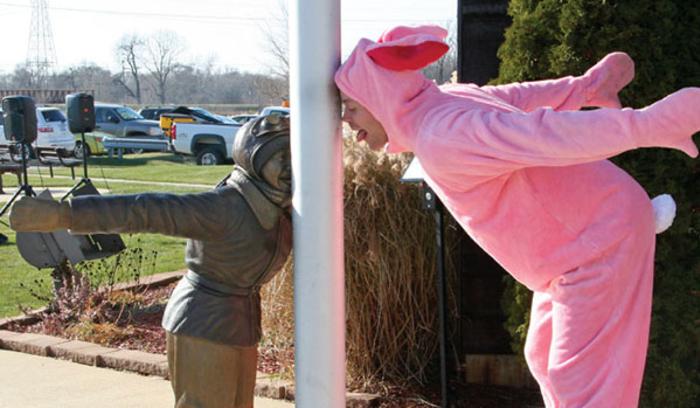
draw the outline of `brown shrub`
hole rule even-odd
[[[344,153],[344,201],[346,304],[346,346],[348,381],[351,388],[365,388],[370,382],[381,381],[424,384],[428,378],[427,369],[437,350],[437,298],[435,282],[435,237],[433,217],[422,209],[418,186],[401,184],[400,177],[410,161],[410,156],[375,153],[346,139]],[[263,324],[265,335],[263,346],[288,350],[293,347],[293,281],[290,261],[285,268],[263,291]],[[293,374],[293,360],[285,372]]]

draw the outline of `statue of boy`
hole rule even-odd
[[[68,228],[72,233],[125,233],[148,232],[188,238],[185,259],[188,270],[172,293],[161,322],[167,333],[167,351],[171,380],[177,408],[252,407],[257,363],[257,344],[261,336],[260,288],[281,268],[291,251],[292,231],[289,211],[291,200],[291,170],[289,146],[289,118],[271,115],[252,120],[238,132],[233,148],[234,170],[211,192],[181,195],[156,193],[128,195],[74,197],[70,202],[46,201],[28,197],[17,200],[10,215],[11,227],[17,231],[49,231]]]

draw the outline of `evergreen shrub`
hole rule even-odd
[[[641,108],[682,87],[700,85],[700,6],[696,0],[511,0],[508,10],[514,21],[499,52],[501,66],[497,84],[581,74],[606,54],[613,51],[626,51],[636,62],[636,78],[620,95],[624,106]],[[651,334],[641,401],[642,407],[700,407],[700,159],[693,160],[679,152],[662,149],[641,149],[617,156],[613,161],[635,177],[652,197],[662,193],[671,193],[678,205],[677,217],[672,228],[657,237],[657,247]],[[508,317],[507,327],[513,336],[514,350],[522,355],[531,297],[525,288],[511,281],[503,300]]]

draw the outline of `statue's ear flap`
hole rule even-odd
[[[397,71],[408,70],[417,70],[425,67],[431,63],[436,61],[448,51],[449,47],[443,40],[447,34],[446,30],[436,26],[429,26],[411,27],[399,26],[384,33],[378,42],[367,48],[367,54],[376,64],[388,69]]]

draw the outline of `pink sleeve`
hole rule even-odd
[[[542,107],[550,107],[556,111],[571,110],[579,110],[586,103],[585,86],[583,78],[579,77],[568,76],[559,79],[507,84],[495,86],[484,86],[480,88],[487,93],[497,97],[524,111],[529,112]]]
[[[550,107],[555,110],[579,110],[582,106],[617,108],[621,107],[618,93],[634,78],[635,72],[634,63],[630,56],[623,52],[611,52],[586,71],[583,75],[575,77],[570,76],[559,79],[510,84],[501,86],[488,86],[481,88],[486,92],[498,97],[506,101],[524,111],[529,112],[541,107]]]
[[[676,148],[694,157],[699,153],[691,138],[692,134],[700,130],[700,118],[695,107],[700,106],[700,88],[688,88],[677,92],[641,110],[625,109],[605,109],[571,112],[557,112],[549,108],[540,108],[528,113],[475,110],[463,111],[446,120],[447,127],[441,126],[440,144],[449,151],[461,151],[474,157],[508,163],[507,168],[539,166],[566,166],[605,159],[638,147],[661,147]]]

